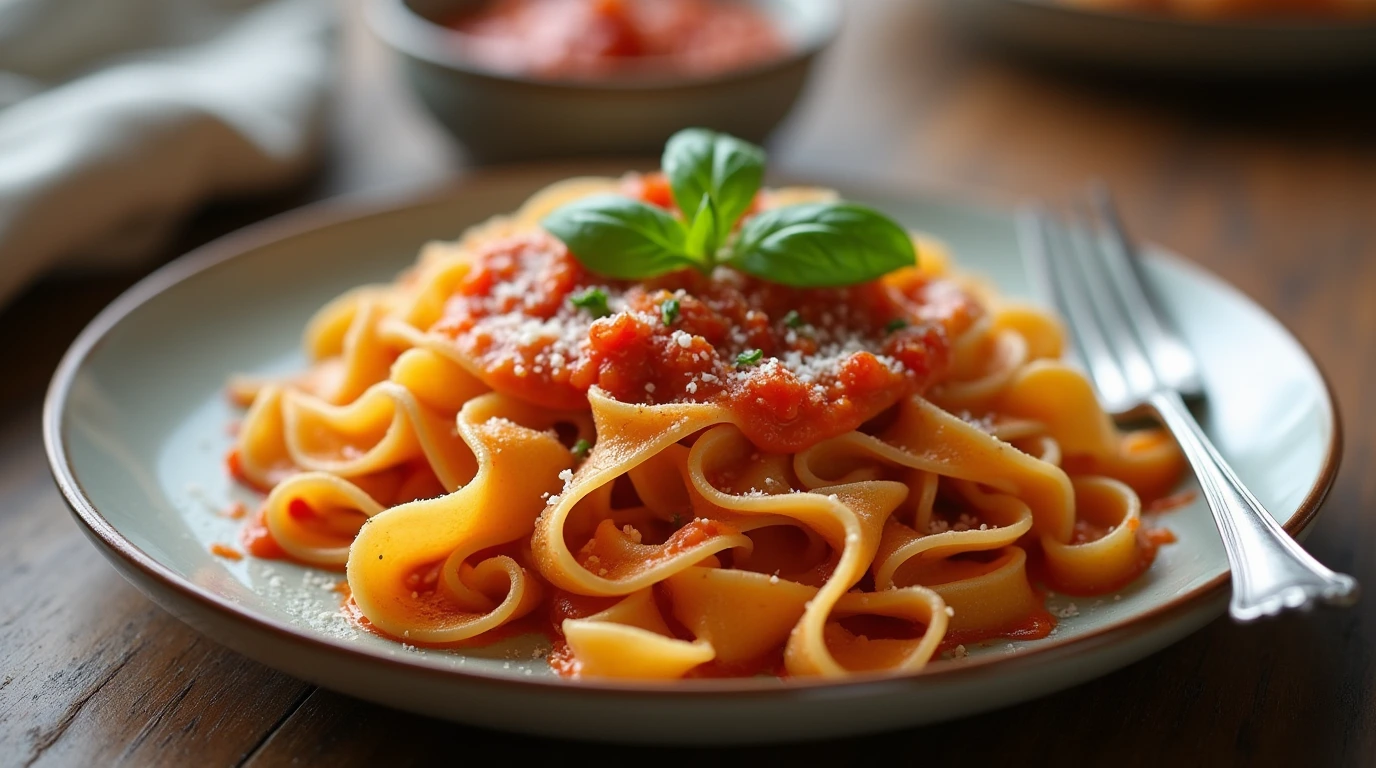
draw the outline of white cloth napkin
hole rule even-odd
[[[324,106],[332,72],[333,13],[327,0],[0,0],[0,304],[44,271],[64,267],[122,266],[148,256],[190,208],[212,196],[253,191],[290,182],[309,169],[319,143]]]

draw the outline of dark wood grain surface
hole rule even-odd
[[[1344,612],[1324,612],[1242,628],[1220,620],[1165,651],[1107,677],[1041,700],[952,723],[855,740],[696,754],[611,748],[504,735],[411,716],[321,690],[244,659],[184,626],[125,583],[81,535],[48,477],[39,436],[40,399],[58,356],[84,323],[138,275],[120,274],[43,282],[0,313],[0,458],[0,764],[35,765],[305,765],[426,764],[492,754],[523,760],[704,758],[729,763],[872,762],[881,754],[941,764],[1069,761],[1067,765],[1364,765],[1376,762],[1376,597]],[[799,109],[771,146],[776,164],[791,174],[965,190],[1001,198],[1062,196],[1093,176],[1112,184],[1137,234],[1168,245],[1228,279],[1280,318],[1310,348],[1333,382],[1346,426],[1344,464],[1321,521],[1306,544],[1321,560],[1376,587],[1376,397],[1376,81],[1362,80],[1254,85],[1198,82],[1152,83],[1047,68],[979,49],[952,36],[925,4],[908,0],[851,0],[851,21]],[[323,167],[306,184],[268,197],[216,204],[196,217],[178,243],[150,259],[149,268],[216,234],[297,203],[338,193],[429,184],[464,170],[464,154],[424,118],[400,86],[391,63],[349,14],[342,47],[344,75]]]

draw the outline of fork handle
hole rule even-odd
[[[1231,570],[1232,580],[1231,617],[1238,622],[1247,622],[1291,608],[1310,608],[1316,601],[1332,605],[1350,605],[1358,599],[1358,585],[1352,577],[1334,572],[1319,563],[1293,540],[1245,487],[1218,452],[1175,390],[1156,392],[1148,401],[1177,440],[1197,477],[1220,532]]]

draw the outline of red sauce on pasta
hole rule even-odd
[[[641,282],[606,280],[588,273],[560,241],[543,233],[504,239],[481,248],[434,330],[450,337],[460,353],[476,363],[485,382],[495,390],[553,409],[584,409],[592,386],[628,404],[718,403],[732,410],[749,438],[765,451],[796,452],[829,437],[853,430],[909,394],[920,393],[946,371],[950,338],[968,326],[979,311],[974,301],[949,282],[927,278],[913,270],[899,271],[881,280],[843,288],[795,289],[719,267],[710,277],[689,269]],[[605,294],[610,314],[598,318],[571,303],[592,288]],[[678,308],[666,324],[666,306]],[[654,184],[644,187],[658,197]]]
[[[592,78],[646,72],[692,75],[710,75],[760,64],[781,57],[787,47],[769,18],[749,4],[711,0],[494,0],[454,18],[448,25],[463,35],[461,52],[472,60],[495,69],[550,78]]]
[[[564,619],[582,619],[605,610],[618,602],[620,598],[585,596],[554,588],[548,599],[548,622],[554,633],[562,637],[562,627]]]

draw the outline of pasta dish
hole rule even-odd
[[[229,463],[236,476],[267,494],[243,536],[249,553],[346,571],[349,609],[369,629],[409,645],[460,647],[542,630],[551,637],[550,664],[563,676],[656,679],[767,674],[835,677],[863,671],[915,672],[938,654],[991,638],[1033,639],[1053,630],[1044,590],[1087,596],[1115,591],[1145,572],[1170,532],[1143,524],[1143,503],[1169,495],[1183,472],[1182,456],[1164,430],[1121,431],[1099,406],[1084,375],[1059,361],[1064,338],[1057,320],[954,270],[942,245],[823,188],[762,188],[763,151],[729,136],[689,129],[669,140],[661,173],[566,180],[540,191],[515,212],[473,227],[455,242],[432,242],[395,282],[352,289],[319,310],[304,330],[310,369],[284,380],[235,378],[229,392],[247,407]]]

